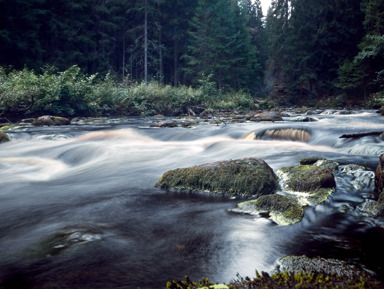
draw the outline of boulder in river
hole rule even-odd
[[[278,121],[282,121],[283,119],[279,113],[272,111],[265,111],[263,112],[254,114],[248,117],[249,120],[252,121],[258,122],[263,121],[272,121],[270,122]]]
[[[281,168],[277,171],[277,175],[279,176],[282,183],[283,190],[287,191],[289,193],[294,195],[300,205],[308,205],[312,206],[320,204],[324,201],[334,192],[336,185],[332,167],[324,166],[324,160],[322,160],[320,164],[292,166]]]
[[[246,201],[238,204],[236,208],[231,211],[241,213],[248,213],[252,214],[256,213],[260,214],[267,213],[273,221],[280,225],[290,225],[298,222],[302,219],[304,215],[304,211],[302,207],[293,199],[283,195],[277,194],[270,194],[261,196],[255,200]]]
[[[10,139],[8,135],[2,131],[0,129],[0,143],[2,143],[10,141]]]
[[[269,165],[264,161],[258,158],[246,158],[234,160],[214,162],[187,168],[179,168],[165,172],[155,186],[173,191],[188,192],[203,192],[216,194],[235,195],[258,197],[264,195],[273,193],[279,188],[278,179]]]
[[[51,126],[68,125],[70,124],[70,120],[66,118],[58,116],[54,116],[46,115],[44,116],[39,117],[34,121],[33,121],[32,125],[37,126]]]
[[[168,120],[163,120],[165,121],[160,121],[152,124],[151,127],[163,128],[168,127],[177,127],[178,125],[176,121]]]

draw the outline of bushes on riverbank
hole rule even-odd
[[[248,110],[253,108],[253,100],[251,96],[243,92],[223,93],[216,89],[216,85],[212,82],[210,77],[202,77],[199,88],[193,88],[185,86],[174,87],[153,82],[147,84],[143,83],[132,83],[127,80],[120,82],[116,80],[109,74],[103,76],[95,75],[85,75],[78,66],[72,66],[62,73],[51,67],[47,67],[42,74],[37,74],[33,71],[28,69],[7,71],[7,69],[0,67],[0,116],[10,118],[16,118],[48,114],[67,116],[92,116],[125,115],[143,116],[159,114],[174,115],[192,113],[195,108],[204,109],[208,108],[217,109],[241,109]]]

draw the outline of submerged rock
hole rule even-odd
[[[319,120],[313,117],[305,116],[295,116],[297,117],[292,117],[286,120],[293,122],[315,122]]]
[[[54,126],[63,125],[69,125],[70,123],[69,119],[62,117],[58,116],[54,116],[46,115],[38,118],[34,121],[33,120],[32,125],[37,126],[51,126],[56,125]]]
[[[8,135],[2,131],[0,129],[0,143],[2,143],[10,141],[10,139]]]
[[[275,139],[293,141],[307,142],[311,139],[311,134],[308,130],[304,129],[288,128],[279,128],[275,129],[269,129],[259,134],[258,134],[256,138],[265,139]]]
[[[341,277],[348,278],[362,277],[367,278],[371,276],[366,272],[360,268],[354,265],[338,259],[327,259],[318,257],[314,258],[310,258],[304,255],[302,256],[287,256],[282,258],[278,260],[277,265],[278,271],[283,272],[287,271],[295,273],[304,272],[313,273],[317,272],[327,274],[336,274]]]
[[[384,154],[384,146],[380,144],[370,143],[367,144],[357,145],[351,148],[349,151],[350,154],[358,155],[362,155],[379,156],[382,154]]]
[[[40,257],[45,256],[43,257],[58,255],[64,251],[72,248],[76,245],[102,240],[102,234],[100,230],[93,228],[87,228],[75,227],[71,228],[67,227],[49,236],[32,246],[29,250],[29,255]]]
[[[364,202],[357,207],[358,211],[364,214],[365,215],[372,217],[376,216],[378,214],[378,210],[377,201],[369,199],[366,199]]]
[[[249,214],[260,213],[258,214],[268,213],[271,219],[280,225],[290,225],[299,222],[303,218],[304,214],[304,210],[296,201],[291,198],[287,197],[283,195],[275,194],[271,194],[262,196],[257,199],[244,202],[238,204],[236,208],[231,211],[241,213],[251,213]]]
[[[336,185],[333,173],[333,168],[328,166],[330,165],[324,166],[323,160],[320,164],[317,162],[312,165],[304,165],[284,167],[278,170],[277,173],[281,180],[283,189],[296,197],[299,204],[312,206],[317,205],[328,199],[329,195],[334,192]]]
[[[253,196],[257,197],[262,195],[274,193],[279,186],[277,177],[267,163],[260,159],[256,158],[246,158],[242,159],[215,162],[187,168],[178,168],[164,173],[155,186],[161,188],[175,191],[198,192],[204,192],[216,194],[224,194],[248,196]]]

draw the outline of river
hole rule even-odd
[[[254,277],[256,271],[272,271],[278,258],[288,255],[303,255],[342,259],[359,266],[383,279],[384,232],[382,219],[363,216],[356,208],[367,198],[372,198],[372,187],[360,190],[352,189],[349,181],[336,176],[337,184],[336,192],[324,203],[315,207],[306,207],[304,220],[291,226],[280,226],[263,217],[252,215],[240,215],[229,212],[239,201],[217,197],[166,192],[153,186],[166,170],[217,161],[249,157],[262,157],[274,170],[289,165],[298,165],[301,158],[308,157],[325,157],[345,165],[351,163],[363,165],[372,171],[378,165],[378,153],[384,152],[384,144],[379,137],[372,136],[356,139],[339,139],[342,134],[384,130],[384,118],[372,111],[357,111],[350,115],[328,114],[314,115],[316,122],[293,122],[288,118],[281,122],[202,124],[192,128],[149,128],[150,118],[129,118],[112,121],[108,124],[76,125],[57,127],[27,127],[9,130],[11,141],[0,145],[0,212],[0,288],[164,288],[168,280],[183,280],[187,274],[193,281],[205,276],[216,282],[227,282],[236,279],[236,275]],[[308,142],[269,138],[262,132],[289,128],[307,130],[311,136]],[[265,136],[259,139],[249,138],[252,133]]]

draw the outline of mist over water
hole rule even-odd
[[[349,181],[337,176],[337,191],[322,205],[305,208],[305,217],[301,222],[290,226],[279,226],[264,217],[232,214],[229,210],[240,201],[218,197],[171,193],[153,187],[166,170],[211,162],[248,157],[261,157],[275,170],[285,166],[298,164],[303,157],[323,157],[337,161],[342,165],[352,163],[363,165],[373,170],[378,162],[378,154],[384,151],[383,142],[377,137],[366,137],[358,139],[339,139],[342,134],[384,130],[383,118],[372,112],[358,112],[351,115],[317,115],[318,122],[300,123],[287,121],[271,123],[250,123],[219,125],[202,125],[192,128],[149,128],[148,119],[131,119],[106,125],[77,125],[62,127],[27,128],[8,131],[13,141],[0,145],[0,209],[2,217],[0,224],[0,288],[164,288],[167,280],[208,277],[215,282],[229,282],[237,275],[255,277],[255,271],[270,271],[274,268],[276,260],[290,254],[339,258],[358,265],[381,276],[384,272],[379,260],[384,256],[380,243],[384,242],[384,233],[380,220],[361,216],[356,208],[364,199],[372,197],[372,189],[358,190],[352,188]],[[308,131],[311,137],[296,142],[265,131],[289,130]]]

